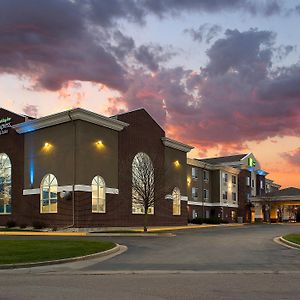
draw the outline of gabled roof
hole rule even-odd
[[[21,134],[56,125],[68,122],[72,120],[83,120],[91,123],[109,128],[117,131],[121,131],[125,127],[130,125],[126,123],[115,119],[109,118],[99,114],[80,108],[77,108],[65,111],[40,118],[24,122],[13,126],[16,131]]]
[[[249,154],[239,154],[237,155],[227,156],[211,158],[199,159],[199,161],[200,161],[211,164],[218,165],[216,164],[226,163],[237,162],[241,160]]]
[[[293,187],[289,187],[284,189],[283,189],[269,193],[264,196],[269,197],[276,197],[293,196],[300,196],[300,189],[298,188]]]
[[[191,151],[194,147],[177,141],[166,137],[162,137],[161,139],[164,145],[171,148],[185,152],[187,152]]]
[[[163,128],[152,116],[146,109],[142,108],[137,108],[139,109],[135,109],[127,112],[123,112],[116,115],[109,117],[115,119],[119,119],[119,117],[135,114],[141,112],[142,112],[148,115],[153,121],[161,130],[165,132]]]

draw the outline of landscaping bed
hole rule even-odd
[[[64,240],[38,240],[33,239],[29,240],[0,240],[0,264],[12,264],[27,263],[48,261],[83,256],[105,251],[113,248],[115,244],[111,242],[104,241]]]

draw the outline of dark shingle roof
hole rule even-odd
[[[248,154],[239,154],[237,155],[228,156],[212,158],[198,159],[200,161],[211,164],[215,164],[226,163],[239,161]]]
[[[289,187],[284,189],[283,189],[266,194],[266,197],[270,197],[283,196],[295,196],[300,195],[300,189],[298,188],[293,187]]]

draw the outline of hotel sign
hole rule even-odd
[[[3,135],[8,133],[9,132],[9,128],[13,127],[12,126],[11,123],[12,119],[9,117],[5,117],[0,119],[0,135]]]

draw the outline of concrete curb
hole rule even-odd
[[[289,241],[285,239],[281,236],[280,238],[279,236],[279,240],[283,243],[289,246],[297,249],[300,250],[300,245]]]
[[[88,236],[89,234],[85,232],[39,232],[23,231],[25,232],[19,231],[0,231],[0,236],[73,236],[75,237]]]
[[[27,263],[14,264],[0,265],[0,270],[11,269],[24,268],[28,268],[35,267],[52,265],[61,264],[72,262],[87,260],[111,255],[121,250],[121,245],[117,244],[114,248],[101,252],[91,254],[83,256],[55,260],[39,262]]]

